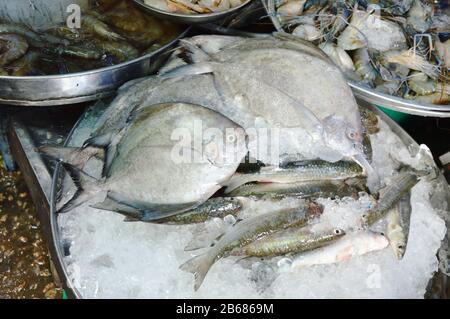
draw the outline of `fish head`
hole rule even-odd
[[[337,239],[344,236],[347,233],[342,229],[339,228],[335,228],[330,231],[330,238],[335,239]]]
[[[208,160],[216,166],[233,165],[239,164],[248,152],[247,147],[247,136],[243,128],[235,126],[218,131],[218,134],[208,134],[209,137],[203,141],[204,154]]]
[[[363,136],[361,128],[357,128],[352,126],[345,118],[333,114],[324,119],[323,122],[325,137],[326,142],[329,147],[339,152],[343,156],[341,157],[350,158],[356,154],[363,154],[363,148],[362,144]]]
[[[406,245],[404,243],[400,242],[399,242],[393,247],[393,251],[395,256],[398,260],[401,260],[403,257],[405,253],[406,249]]]

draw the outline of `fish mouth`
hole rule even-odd
[[[359,153],[360,154],[355,154],[350,157],[363,168],[363,172],[367,177],[367,185],[369,189],[372,193],[376,193],[381,187],[381,181],[379,176],[377,172],[376,172],[363,154]]]

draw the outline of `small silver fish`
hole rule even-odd
[[[342,161],[335,163],[331,163],[314,159],[313,161],[309,161],[292,164],[288,164],[286,168],[274,167],[262,167],[259,172],[248,174],[235,174],[227,183],[226,193],[229,193],[240,186],[251,182],[274,183],[291,183],[311,181],[336,180],[343,180],[364,175],[363,174],[363,170],[357,163]]]
[[[276,256],[288,254],[295,254],[311,250],[331,244],[340,238],[345,235],[345,231],[338,228],[328,229],[320,231],[313,231],[308,227],[306,228],[294,228],[280,231],[257,240],[243,247],[236,249],[231,252],[231,255],[236,256],[243,256],[266,257]]]
[[[409,234],[410,220],[412,209],[410,201],[410,192],[400,199],[400,200],[388,213],[386,217],[387,223],[386,232],[386,236],[388,239],[391,247],[397,259],[402,259],[405,253]]]
[[[194,257],[179,267],[180,269],[194,274],[195,280],[194,289],[198,290],[202,283],[211,266],[218,260],[229,255],[233,249],[247,245],[263,235],[269,234],[285,228],[305,225],[312,219],[319,216],[323,212],[323,207],[317,204],[304,202],[304,204],[299,207],[270,212],[265,214],[248,218],[240,222],[233,226],[232,230],[224,234],[215,245],[204,254]]]
[[[392,180],[390,185],[384,188],[380,194],[380,198],[375,208],[369,211],[362,216],[363,224],[369,226],[373,224],[377,221],[386,216],[387,212],[406,194],[417,184],[419,180],[416,174],[411,172],[404,172],[406,173],[401,173]]]

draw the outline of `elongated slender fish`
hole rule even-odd
[[[236,216],[243,208],[243,202],[237,198],[228,198],[218,197],[216,198],[211,198],[201,205],[195,209],[182,214],[169,217],[158,222],[168,224],[184,224],[201,223],[211,218],[223,218],[228,215]]]
[[[373,224],[377,221],[386,216],[387,212],[406,194],[417,184],[419,180],[416,174],[411,172],[404,172],[393,178],[390,184],[380,192],[380,198],[375,208],[369,211],[362,216],[363,224],[369,226]]]
[[[284,168],[276,167],[262,167],[259,172],[250,174],[235,174],[227,184],[226,193],[230,192],[244,184],[252,182],[275,183],[293,183],[310,181],[337,180],[342,180],[363,175],[363,169],[357,164],[353,162],[348,162],[342,161],[335,163],[331,163],[317,160],[298,163],[293,163]]]
[[[304,198],[315,197],[341,197],[354,195],[363,190],[364,188],[360,185],[364,181],[357,179],[349,181],[351,183],[349,184],[343,181],[329,181],[331,180],[287,183],[261,183],[244,185],[239,187],[229,194],[232,196],[282,196],[288,194]]]
[[[305,228],[289,228],[261,238],[243,247],[236,249],[231,252],[231,255],[236,256],[244,256],[265,257],[278,256],[288,254],[295,254],[319,248],[331,244],[340,238],[345,235],[345,231],[338,228],[329,229],[318,231],[312,231],[309,226]]]
[[[400,199],[400,200],[387,214],[386,218],[387,222],[386,231],[386,236],[389,240],[390,245],[397,259],[402,259],[405,253],[407,245],[409,232],[410,223],[410,219],[412,210],[410,199],[410,192]]]
[[[328,246],[304,253],[295,258],[291,265],[291,269],[301,269],[301,268],[315,265],[335,263],[348,260],[354,256],[361,255],[374,251],[383,249],[388,246],[388,240],[383,235],[367,231],[361,231],[356,233],[348,234],[338,241]]]
[[[302,206],[285,210],[272,212],[248,218],[238,223],[228,232],[223,235],[217,243],[204,254],[194,257],[179,267],[181,269],[193,273],[195,278],[194,290],[198,290],[202,283],[211,266],[218,260],[229,255],[233,249],[244,246],[263,235],[269,234],[281,229],[303,225],[307,224],[309,220],[319,216],[323,212],[323,207],[313,203],[309,203],[305,202]]]

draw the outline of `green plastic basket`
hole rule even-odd
[[[391,110],[381,106],[377,105],[378,109],[379,108],[392,119],[398,123],[400,124],[406,122],[411,116],[408,114],[395,111]]]

